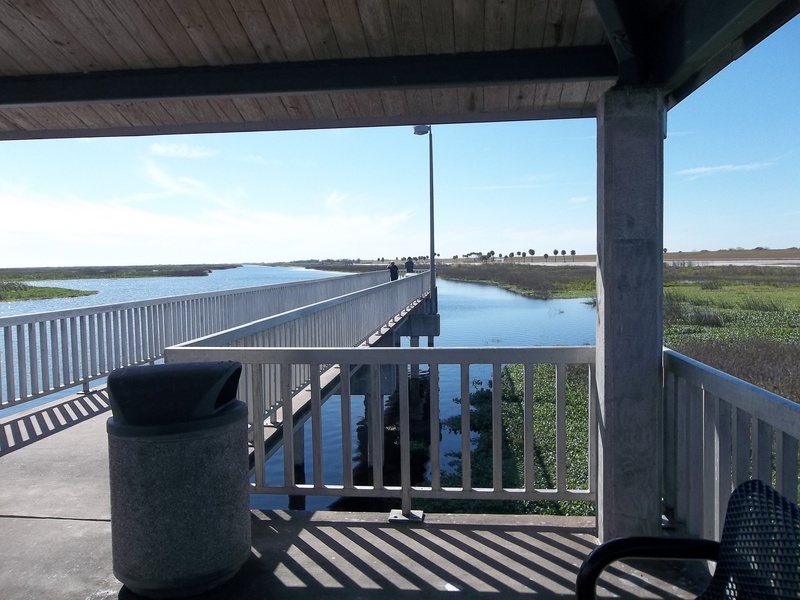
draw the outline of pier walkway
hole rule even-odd
[[[219,588],[195,597],[199,599],[242,599],[307,600],[310,595],[317,598],[429,599],[460,591],[459,598],[571,598],[578,566],[596,544],[593,518],[427,514],[423,524],[390,524],[385,513],[270,511],[252,510],[252,556],[237,576]],[[0,589],[3,600],[94,600],[138,598],[115,579],[112,570],[107,438],[105,423],[110,411],[88,417],[73,426],[0,457],[0,529],[4,538],[0,548]],[[666,578],[626,567],[613,569],[603,584],[603,593],[639,597],[691,597],[698,583],[686,578],[675,588],[672,572]],[[106,402],[102,392],[93,392],[94,402]]]

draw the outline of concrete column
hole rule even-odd
[[[622,535],[660,535],[662,460],[662,409],[663,223],[663,141],[665,134],[665,110],[660,89],[610,90],[598,103],[597,122],[598,126],[597,311],[597,381],[599,396],[598,534],[602,542]]]

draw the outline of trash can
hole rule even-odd
[[[251,527],[248,481],[247,404],[235,399],[242,364],[234,362],[182,363],[123,368],[113,371],[107,379],[112,416],[107,422],[109,459],[113,573],[118,579],[134,593],[153,598],[184,597],[204,592],[232,578],[250,556]]]

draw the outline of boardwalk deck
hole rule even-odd
[[[471,598],[570,598],[579,563],[596,544],[589,518],[428,514],[423,524],[389,524],[385,513],[269,511],[252,510],[253,553],[240,574],[217,590],[201,595],[199,599],[236,598],[307,599],[309,593],[321,598],[433,598],[456,590]],[[51,598],[76,600],[135,597],[115,579],[112,572],[107,440],[105,429],[106,413],[87,417],[72,426],[24,445],[0,458],[0,520],[4,541],[0,548],[0,585],[4,600]],[[691,597],[698,581],[682,575],[677,588],[653,573],[626,567],[613,569],[602,585],[602,594],[635,597]]]

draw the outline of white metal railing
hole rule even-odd
[[[395,281],[329,299],[167,348],[164,353],[166,362],[182,362],[193,361],[193,349],[205,347],[353,347],[367,342],[371,336],[380,334],[401,320],[421,303],[422,299],[430,291],[430,282],[426,277],[415,274]],[[263,417],[273,419],[281,404],[279,366],[244,363],[237,397],[247,403],[252,415],[255,409],[254,397],[265,394],[268,399],[264,406]],[[308,384],[311,373],[309,365],[295,364],[290,367],[289,388],[295,392]]]
[[[800,437],[800,405],[670,350],[664,350],[664,443],[665,465],[664,495],[666,514],[676,525],[690,534],[715,539],[719,538],[729,495],[737,484],[752,478],[763,480],[796,503],[798,495],[798,441]]]
[[[178,349],[173,358],[190,361],[234,360],[253,367],[253,373],[262,373],[262,367],[270,367],[275,386],[263,381],[256,383],[250,419],[256,465],[264,465],[272,448],[283,448],[283,474],[281,482],[268,484],[263,467],[255,469],[251,493],[262,494],[400,498],[404,513],[410,512],[411,498],[596,501],[596,387],[594,378],[595,348],[583,347],[465,348],[227,348],[199,347]],[[588,370],[586,396],[587,460],[588,484],[584,490],[567,488],[566,369],[571,364],[585,365]],[[520,485],[511,488],[503,483],[504,436],[501,374],[504,364],[524,364],[523,422],[524,426],[523,476]],[[535,445],[532,416],[534,403],[533,364],[553,364],[556,374],[554,419],[547,425],[556,431],[555,474],[549,487],[535,479]],[[470,394],[474,367],[483,367],[486,377],[497,383],[491,387],[492,483],[486,488],[473,485],[475,472],[470,460],[472,453]],[[444,419],[440,410],[454,398],[441,396],[440,383],[443,377],[456,378],[461,399],[458,419],[461,425],[461,481],[459,486],[443,486],[440,437]],[[368,434],[369,475],[366,482],[353,480],[353,410],[363,401]],[[410,381],[421,365],[429,368],[430,401],[424,415],[420,415]],[[396,373],[399,418],[394,426],[387,426],[384,415],[386,373]],[[430,483],[411,481],[411,451],[421,445],[429,447]],[[304,423],[311,428],[311,482],[298,481],[295,467],[303,460],[303,433],[297,429]],[[400,449],[395,460],[400,475],[395,482],[385,480],[386,448]],[[424,442],[410,434],[412,415],[429,421]],[[296,391],[292,371],[300,365],[311,374],[307,385]],[[260,419],[269,404],[283,405],[276,423]],[[276,444],[264,446],[272,434],[279,439]],[[366,369],[368,375],[354,379],[352,374]],[[340,441],[337,447],[331,446],[332,431]],[[387,443],[388,435],[398,435],[399,441]],[[326,401],[334,392],[339,402]]]
[[[299,307],[378,285],[388,280],[388,272],[382,271],[225,291],[171,297],[86,308],[0,318],[0,407],[18,404],[64,389],[82,385],[86,392],[91,381],[107,375],[112,369],[155,361],[162,356],[165,347],[203,336]]]

